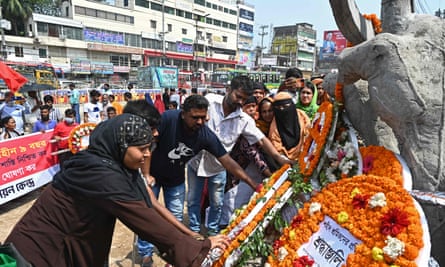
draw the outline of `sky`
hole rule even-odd
[[[317,32],[317,46],[321,46],[322,40],[323,32],[329,30],[338,30],[330,5],[329,0],[246,0],[246,2],[255,6],[254,47],[261,46],[261,38],[259,34],[261,31],[260,26],[265,25],[269,26],[265,30],[269,32],[269,27],[272,23],[272,27],[281,26],[292,25],[305,22],[313,25],[313,27]],[[355,0],[357,6],[362,14],[376,14],[380,18],[380,5],[381,1],[377,0]],[[445,9],[445,0],[415,0],[433,14],[438,8]],[[263,46],[267,47],[266,50],[269,51],[273,30],[263,37]]]

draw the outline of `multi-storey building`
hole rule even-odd
[[[254,8],[239,1],[234,4],[227,1],[181,0],[72,0],[62,2],[61,6],[49,8],[37,8],[29,19],[25,37],[5,35],[7,59],[13,61],[46,61],[63,71],[65,75],[88,79],[119,80],[130,80],[136,76],[137,67],[143,65],[175,65],[180,69],[192,71],[204,70],[209,71],[222,67],[248,67],[249,62],[244,55],[252,47]]]
[[[274,27],[273,32],[274,30],[272,42],[271,54],[276,56],[278,66],[293,67],[297,67],[310,76],[314,68],[316,56],[316,31],[311,24],[305,23],[299,23],[294,25]]]

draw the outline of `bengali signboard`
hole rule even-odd
[[[0,205],[26,194],[52,181],[53,175],[59,170],[59,166],[57,156],[50,155],[56,148],[55,144],[50,142],[53,132],[51,130],[44,133],[37,133],[2,141],[0,141],[0,166],[1,170],[0,187]]]
[[[309,241],[301,246],[297,252],[299,256],[308,255],[317,263],[313,266],[322,267],[336,267],[345,266],[347,257],[350,253],[354,253],[356,245],[363,243],[356,238],[348,231],[336,223],[333,219],[326,215],[324,219],[320,224],[319,231],[313,234]]]

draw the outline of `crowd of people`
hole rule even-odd
[[[217,94],[166,90],[164,94],[148,100],[129,100],[124,107],[115,104],[113,95],[90,90],[90,102],[84,105],[84,122],[99,123],[91,134],[89,148],[63,160],[63,167],[28,213],[14,228],[7,241],[13,242],[26,259],[36,266],[102,266],[107,260],[115,220],[119,219],[138,235],[138,250],[141,257],[141,267],[153,266],[154,246],[158,249],[161,257],[174,266],[199,266],[208,260],[213,248],[225,249],[229,240],[219,232],[230,222],[236,209],[247,203],[254,192],[261,189],[262,181],[282,165],[295,163],[319,105],[331,99],[322,89],[322,77],[304,79],[300,69],[292,68],[287,71],[285,79],[276,93],[272,94],[262,83],[251,81],[246,75],[233,78],[224,95]],[[51,112],[50,98],[40,108],[40,114],[32,130],[38,132],[53,128],[60,147],[69,125],[77,125],[79,104],[75,99],[78,94],[71,86],[70,106],[63,117]],[[17,122],[4,121],[4,131],[13,136],[19,136],[24,133],[17,130]],[[184,224],[184,208],[187,202],[188,228]],[[162,188],[164,206],[157,201]]]

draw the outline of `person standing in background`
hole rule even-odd
[[[2,119],[8,116],[10,116],[14,118],[16,126],[15,130],[20,134],[18,135],[23,135],[25,130],[24,126],[26,121],[25,118],[25,109],[22,105],[16,104],[13,98],[14,97],[13,93],[9,91],[5,93],[4,103],[0,106],[0,118]]]
[[[78,89],[76,88],[74,83],[70,83],[69,86],[70,92],[68,96],[69,96],[69,100],[71,107],[75,112],[76,114],[76,118],[75,118],[77,123],[80,123],[80,101],[79,103],[80,97],[80,93]]]
[[[58,122],[62,121],[63,117],[61,113],[58,109],[53,106],[54,102],[54,100],[53,96],[49,95],[45,95],[44,98],[44,104],[48,105],[50,107],[50,111],[49,116],[51,120],[56,120],[54,121]]]
[[[91,90],[89,95],[90,97],[90,102],[85,104],[84,107],[84,122],[87,123],[89,122],[94,123],[98,123],[104,120],[104,114],[103,107],[102,103],[99,103],[100,97],[101,96],[100,92],[94,89],[92,90]]]
[[[25,118],[27,123],[32,127],[33,124],[38,120],[39,114],[39,109],[42,104],[41,100],[40,100],[36,91],[29,91],[28,93],[28,97],[26,97],[25,108]]]
[[[32,132],[34,133],[39,132],[44,132],[51,129],[54,129],[57,123],[55,120],[51,120],[49,116],[49,112],[50,108],[48,105],[44,105],[40,107],[40,120],[39,120],[34,124]]]
[[[108,98],[109,102],[114,108],[116,112],[116,115],[118,115],[122,114],[123,107],[122,106],[119,102],[115,101],[115,95],[109,95]]]
[[[58,123],[55,127],[53,133],[53,137],[57,142],[58,150],[64,150],[69,148],[68,142],[67,138],[69,137],[71,132],[75,127],[79,125],[75,120],[75,109],[65,109],[65,116],[63,121]],[[63,163],[70,158],[74,154],[70,151],[63,152],[65,153],[58,154],[59,163],[61,167],[63,167]]]
[[[5,140],[17,137],[21,135],[20,133],[16,131],[16,124],[15,119],[11,116],[8,115],[8,116],[3,117],[0,121],[1,130],[0,133],[0,141],[3,140]]]

